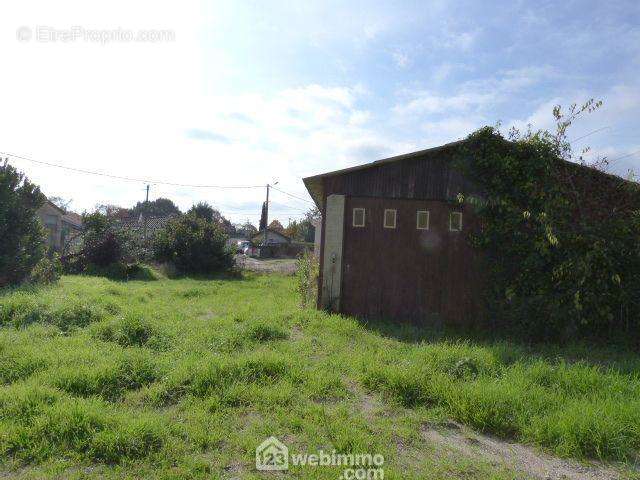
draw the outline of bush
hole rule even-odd
[[[46,199],[37,186],[33,184],[21,173],[6,162],[0,162],[0,287],[8,285],[16,285],[27,279],[34,268],[45,255],[44,230],[37,217],[37,211],[44,203]]]
[[[44,257],[36,264],[29,277],[29,282],[33,284],[45,285],[57,282],[60,278],[62,271],[62,265],[58,255],[54,254],[52,258]]]
[[[80,250],[76,253],[63,258],[63,266],[65,271],[69,273],[84,273],[104,276],[117,279],[127,279],[138,271],[139,267],[137,263],[143,255],[142,249],[132,236],[125,231],[118,228],[114,221],[106,215],[99,212],[95,212],[84,216],[83,222],[85,229]]]
[[[157,261],[171,263],[182,273],[210,274],[226,271],[233,267],[233,255],[226,245],[227,236],[218,224],[206,221],[193,215],[184,215],[168,222],[166,226],[157,236],[154,243],[154,255]]]

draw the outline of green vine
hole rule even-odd
[[[485,127],[471,134],[460,153],[458,165],[478,186],[483,195],[472,202],[479,218],[481,227],[470,235],[471,244],[484,252],[489,274],[486,289],[489,316],[496,329],[517,331],[533,339],[563,339],[581,337],[610,338],[618,334],[640,340],[640,186],[635,182],[603,173],[606,160],[590,166],[581,165],[585,150],[575,159],[565,132],[579,114],[597,109],[601,104],[591,101],[578,109],[574,104],[566,117],[558,106],[553,112],[557,122],[557,133],[512,130],[506,139],[497,128]]]

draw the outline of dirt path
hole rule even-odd
[[[273,273],[294,274],[296,270],[296,259],[267,259],[265,260],[249,257],[245,255],[236,255],[236,261],[241,269],[262,273]]]
[[[625,477],[613,466],[597,462],[584,463],[558,458],[541,452],[531,447],[498,439],[494,437],[478,433],[456,422],[449,422],[444,425],[423,424],[419,435],[424,441],[438,450],[458,456],[490,463],[495,466],[504,467],[512,471],[521,473],[524,478],[538,480],[615,480]],[[349,389],[357,397],[361,413],[367,418],[385,411],[384,404],[375,396],[368,393],[359,385],[354,382],[349,382]]]
[[[584,464],[547,455],[527,446],[508,442],[474,432],[459,424],[451,422],[444,426],[424,425],[421,431],[422,438],[438,447],[446,449],[463,456],[505,466],[510,469],[521,472],[534,479],[547,480],[611,480],[620,478],[620,473],[613,467],[595,462]]]

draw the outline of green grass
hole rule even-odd
[[[272,478],[253,468],[255,447],[272,434],[282,439],[294,453],[336,450],[342,453],[382,453],[385,457],[385,478],[523,478],[483,461],[462,458],[428,443],[420,434],[423,425],[455,420],[483,432],[537,446],[559,456],[622,461],[622,476],[637,478],[632,469],[640,444],[640,361],[634,354],[580,345],[529,348],[515,343],[460,340],[404,325],[364,324],[349,318],[298,308],[293,277],[250,275],[243,279],[195,280],[191,279],[118,282],[89,276],[63,277],[59,285],[40,290],[6,292],[0,296],[0,459],[4,472],[27,478],[57,477],[80,478]],[[336,479],[342,471],[334,467],[294,467],[289,473],[300,478]]]

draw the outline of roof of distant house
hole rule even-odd
[[[78,228],[82,228],[82,216],[74,212],[69,212],[65,214],[64,214],[62,218],[62,221],[72,225],[73,226]]]
[[[47,199],[45,202],[46,205],[48,205],[58,211],[62,214],[64,215],[65,213],[65,211],[54,203]]]
[[[270,234],[274,234],[279,236],[287,240],[287,241],[291,241],[291,238],[284,234],[275,230],[268,228],[267,231]],[[263,235],[264,237],[265,229],[263,229],[251,236],[252,240],[261,235]]]

